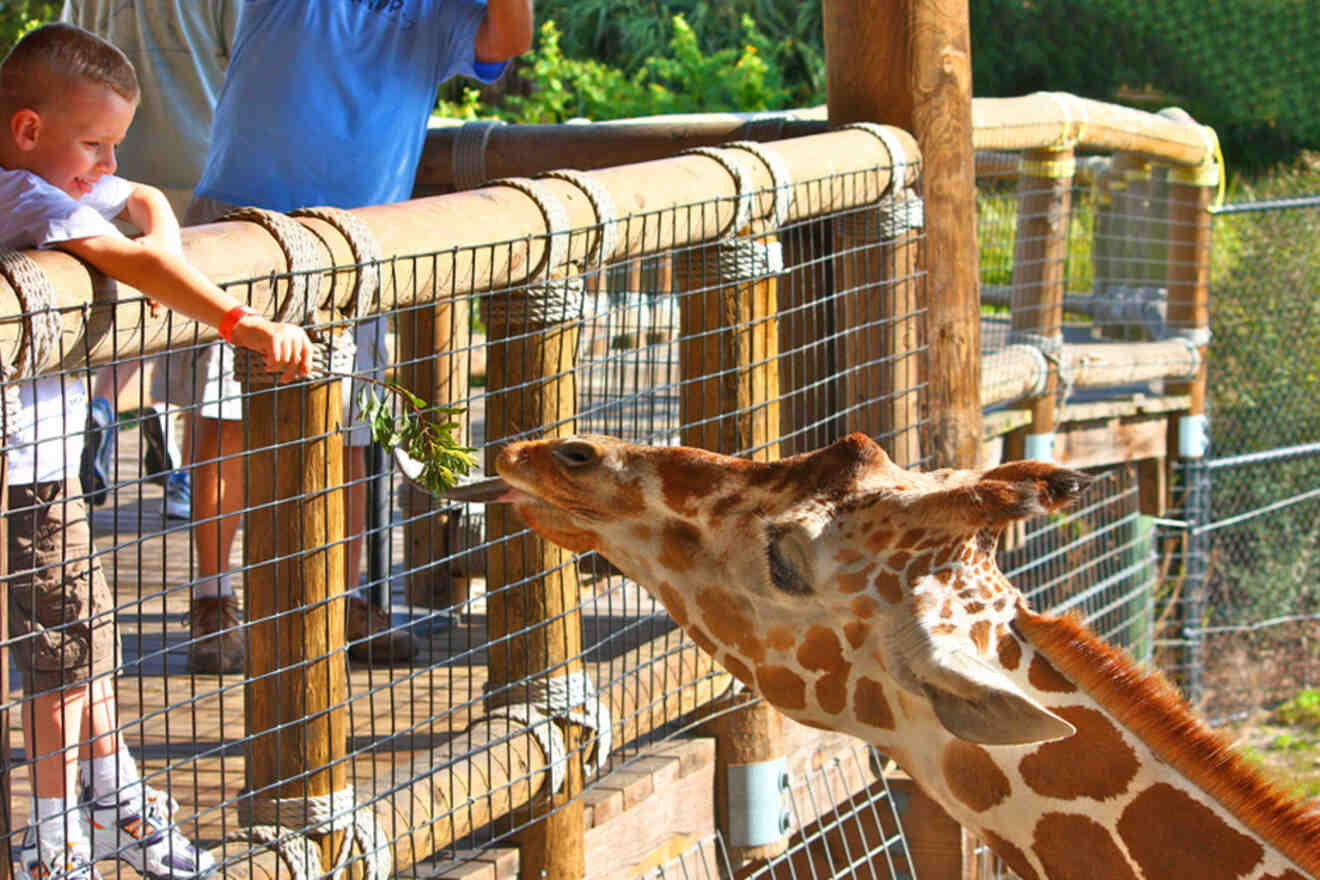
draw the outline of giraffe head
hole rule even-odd
[[[510,444],[498,456],[497,467],[507,489],[499,500],[511,502],[525,522],[542,536],[574,551],[596,550],[653,593],[683,628],[733,674],[799,721],[854,733],[880,745],[895,726],[893,698],[906,718],[923,712],[955,737],[982,744],[1021,744],[1058,739],[1073,734],[1074,726],[1035,701],[997,667],[1022,596],[1002,576],[993,557],[999,531],[1014,520],[1058,508],[1073,499],[1088,482],[1086,475],[1038,462],[1018,462],[986,471],[911,472],[898,467],[865,435],[855,434],[819,451],[765,464],[684,447],[646,447],[598,435]]]

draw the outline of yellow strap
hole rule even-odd
[[[1075,156],[1069,155],[1065,158],[1042,160],[1031,159],[1024,157],[1019,161],[1018,171],[1020,176],[1049,179],[1062,179],[1071,178],[1075,175],[1076,167],[1076,161]]]

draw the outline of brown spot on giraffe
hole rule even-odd
[[[1135,752],[1124,740],[1112,721],[1099,711],[1082,707],[1063,707],[1054,709],[1056,714],[1076,727],[1076,734],[1064,739],[1042,744],[1019,761],[1019,771],[1028,787],[1046,797],[1065,800],[1086,797],[1101,800],[1123,794],[1140,769],[1140,762]]]
[[[974,812],[983,812],[1004,801],[1011,793],[1011,782],[988,752],[981,746],[955,739],[945,747],[941,756],[941,771],[953,795]]]
[[[644,523],[639,523],[632,526],[632,532],[635,540],[640,544],[649,544],[653,539],[653,532],[650,526]]]
[[[707,653],[713,656],[719,656],[720,647],[695,623],[692,623],[683,627],[691,639],[703,650]]]
[[[969,635],[976,646],[979,654],[984,655],[989,654],[992,628],[991,622],[987,620],[978,620],[971,626]]]
[[[859,552],[851,548],[844,547],[836,552],[834,559],[842,565],[852,565],[860,561],[864,558]]]
[[[833,630],[818,626],[810,626],[804,635],[797,653],[797,660],[805,668],[811,671],[834,671],[844,665],[841,646],[838,636]]]
[[[1044,656],[1037,652],[1032,658],[1028,671],[1028,680],[1033,686],[1042,691],[1053,693],[1070,693],[1076,691],[1075,685],[1061,674]]]
[[[665,570],[680,574],[691,569],[701,551],[701,537],[699,531],[693,526],[683,521],[673,520],[666,524],[662,532],[661,549],[658,560]]]
[[[873,566],[868,566],[864,569],[841,573],[836,578],[840,592],[847,594],[859,593],[866,589],[869,579],[869,573]]]
[[[1033,850],[1042,863],[1046,876],[1054,880],[1139,880],[1107,830],[1090,818],[1080,815],[1051,812],[1043,815],[1037,823],[1033,833]],[[1173,880],[1184,875],[1170,875],[1165,877],[1151,877],[1146,880]]]
[[[719,660],[726,670],[737,679],[749,687],[756,688],[756,677],[752,670],[738,658],[726,652]]]
[[[886,698],[881,684],[864,676],[858,676],[854,686],[853,712],[859,722],[868,726],[888,730],[895,730],[895,722],[892,710]]]
[[[892,543],[893,537],[893,532],[883,528],[879,528],[867,537],[865,544],[866,548],[873,553],[877,553],[887,548]]]
[[[903,595],[902,585],[898,576],[888,570],[881,570],[873,580],[873,585],[878,596],[894,605],[902,601]]]
[[[776,625],[769,628],[766,633],[765,643],[772,649],[784,653],[791,651],[796,644],[797,636],[793,630],[785,626]]]
[[[869,625],[859,621],[850,621],[844,624],[843,629],[844,634],[850,646],[854,649],[859,649],[864,643],[870,631]]]
[[[1132,857],[1147,877],[1195,877],[1210,880],[1237,880],[1255,869],[1264,857],[1264,849],[1256,839],[1244,835],[1224,822],[1211,809],[1184,792],[1164,783],[1158,783],[1137,795],[1121,814],[1117,824],[1118,834]],[[1187,841],[1197,841],[1194,846],[1185,845]]]
[[[865,619],[869,618],[876,613],[878,606],[875,600],[867,595],[859,595],[853,599],[849,606],[850,610],[855,617]]]
[[[772,703],[784,710],[800,710],[806,708],[806,683],[798,673],[784,666],[765,664],[757,666],[756,677],[758,690]]]
[[[704,620],[716,640],[727,645],[735,646],[744,654],[755,662],[764,659],[765,647],[756,636],[757,630],[754,609],[749,599],[745,596],[709,586],[698,593],[696,599]]]
[[[931,633],[935,635],[952,635],[958,631],[957,625],[950,623],[938,623],[930,627]]]
[[[686,604],[682,596],[669,582],[665,581],[658,586],[659,599],[669,613],[682,628],[687,629],[689,620]]]
[[[926,529],[910,529],[904,532],[897,542],[897,546],[902,547],[917,547],[926,536]]]
[[[909,563],[911,556],[908,552],[898,551],[889,556],[885,561],[886,566],[897,572],[903,572]]]
[[[847,706],[848,686],[852,671],[851,665],[845,663],[841,668],[827,673],[817,680],[815,684],[815,695],[820,708],[831,715],[837,715],[843,712]]]
[[[1000,664],[1007,670],[1015,670],[1020,663],[1022,651],[1019,642],[1010,633],[1005,632],[998,638],[997,653]]]
[[[1281,874],[1273,874],[1263,875],[1259,880],[1309,880],[1297,871],[1291,869],[1287,869]]]
[[[981,838],[985,841],[1002,861],[1023,880],[1040,880],[1039,876],[1026,855],[1017,847],[992,832],[983,829],[980,833]]]

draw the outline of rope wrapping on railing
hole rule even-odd
[[[469,729],[484,721],[494,718],[506,718],[525,725],[545,753],[551,778],[550,793],[560,792],[566,776],[568,752],[563,732],[555,721],[560,719],[594,730],[595,746],[589,761],[584,761],[584,775],[591,776],[603,767],[611,752],[613,736],[612,719],[608,706],[599,698],[593,680],[582,672],[567,675],[535,678],[497,689],[487,683],[485,705],[487,714],[470,725]]]
[[[21,406],[21,390],[18,380],[35,378],[52,363],[62,328],[60,316],[54,308],[56,296],[49,278],[31,258],[18,251],[0,252],[0,275],[6,279],[17,297],[22,318],[22,337],[13,364],[0,363],[0,381],[4,381],[3,402],[4,436],[10,436],[11,427],[18,423]]]
[[[736,196],[735,214],[727,234],[732,237],[742,232],[751,222],[754,205],[754,196],[749,183],[749,176],[745,167],[740,160],[726,150],[714,147],[696,147],[682,151],[679,156],[696,155],[711,159],[720,165],[732,178],[735,186]]]
[[[896,192],[885,193],[874,205],[866,206],[838,215],[834,221],[840,233],[856,241],[871,243],[894,241],[907,232],[924,228],[924,201],[909,188]]]
[[[341,313],[357,321],[371,313],[370,307],[380,291],[381,250],[374,236],[364,222],[350,211],[330,206],[319,206],[294,210],[289,213],[290,217],[310,217],[322,220],[333,227],[344,238],[350,249],[357,269],[347,308],[340,308]]]
[[[322,257],[324,250],[316,235],[292,217],[275,211],[248,206],[234,209],[219,219],[223,221],[249,221],[261,226],[273,238],[285,257],[287,268],[287,294],[277,300],[273,320],[309,326],[316,318],[320,284],[323,270]],[[352,372],[357,348],[350,332],[322,333],[312,330],[313,366],[309,379],[324,378],[327,374]],[[276,375],[267,372],[261,354],[236,346],[234,356],[234,375],[251,388],[268,388],[276,385]]]
[[[596,241],[587,258],[586,265],[591,268],[601,266],[612,257],[617,246],[618,226],[617,207],[608,189],[584,172],[572,169],[558,169],[539,174],[538,178],[560,179],[572,184],[582,191],[592,206],[596,219]]]
[[[750,153],[765,165],[771,176],[772,184],[772,203],[769,217],[775,230],[782,228],[788,218],[794,199],[793,180],[786,164],[779,154],[754,141],[746,140],[731,142],[723,146],[727,149],[743,150]]]
[[[297,880],[317,880],[327,876],[321,865],[319,848],[305,839],[348,830],[340,846],[335,865],[328,874],[330,880],[339,880],[353,857],[352,849],[355,841],[361,850],[366,880],[385,880],[392,871],[392,853],[387,835],[370,807],[357,804],[354,788],[350,785],[329,795],[288,797],[239,797],[238,808],[240,819],[247,827],[227,835],[227,840],[260,844],[275,850]]]
[[[907,170],[910,163],[901,142],[891,128],[876,123],[866,122],[859,122],[841,126],[839,130],[856,130],[866,132],[880,141],[889,154],[891,177],[889,191],[894,192],[907,187]]]
[[[1064,353],[1064,343],[1061,335],[1049,335],[1028,331],[1014,331],[1009,338],[1010,347],[1031,348],[1048,364],[1053,366],[1059,378],[1055,393],[1056,404],[1062,406],[1071,395],[1076,377]],[[1049,371],[1048,366],[1041,374],[1028,397],[1041,397],[1048,388],[1048,379]]]
[[[520,327],[553,325],[579,320],[583,314],[585,282],[577,273],[553,278],[552,273],[564,271],[569,252],[568,215],[562,203],[545,187],[528,178],[505,178],[491,182],[490,186],[504,186],[516,189],[529,197],[542,213],[546,226],[546,248],[541,262],[528,273],[529,282],[521,289],[485,298],[482,304],[486,326]]]
[[[503,120],[475,120],[466,122],[460,127],[452,143],[451,154],[453,184],[456,190],[465,190],[477,188],[486,184],[487,180],[485,157],[488,140],[494,129],[505,124]]]

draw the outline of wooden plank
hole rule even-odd
[[[1055,449],[1055,463],[1072,468],[1085,468],[1163,456],[1167,445],[1168,419],[1158,416],[1135,416],[1131,417],[1068,424],[1057,434]]]

